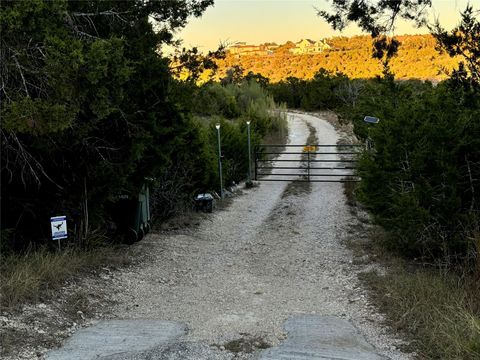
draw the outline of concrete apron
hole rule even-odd
[[[266,360],[278,360],[282,359],[297,360],[330,359],[341,360],[380,360],[385,358],[376,354],[375,350],[349,321],[335,316],[301,315],[297,315],[288,319],[285,324],[285,329],[288,333],[288,338],[283,343],[276,347],[265,350],[261,355],[259,359]]]
[[[147,350],[174,342],[188,331],[184,325],[178,322],[155,320],[106,320],[79,331],[66,341],[63,347],[49,352],[47,356],[47,360],[83,360],[124,357],[139,355]],[[372,347],[349,321],[333,316],[303,315],[297,315],[289,318],[285,324],[285,329],[288,333],[288,338],[278,346],[265,350],[260,355],[261,360],[311,360],[316,359],[323,360],[327,359],[338,360],[381,360],[385,358],[378,355]],[[150,354],[151,360],[156,358]]]
[[[162,344],[168,343],[186,333],[186,328],[183,324],[171,321],[153,320],[106,320],[78,331],[59,349],[48,352],[46,359],[51,360],[81,360],[100,359],[116,355],[133,355],[144,351]]]

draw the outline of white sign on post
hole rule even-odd
[[[51,217],[51,222],[52,240],[56,240],[65,239],[67,238],[67,225],[66,216],[58,216],[56,217]]]

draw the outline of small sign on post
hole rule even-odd
[[[55,217],[51,217],[51,222],[52,240],[57,240],[58,242],[59,249],[61,249],[60,241],[61,239],[65,239],[68,237],[67,234],[67,225],[66,216],[57,216]]]
[[[364,122],[368,123],[375,124],[379,123],[380,119],[372,116],[365,116],[364,118]]]

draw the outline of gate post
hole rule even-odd
[[[307,168],[308,180],[310,183],[310,148],[308,148],[307,157]]]

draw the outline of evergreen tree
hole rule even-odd
[[[179,112],[169,96],[171,79],[168,60],[160,56],[157,50],[163,44],[172,43],[172,31],[185,25],[189,16],[199,16],[214,1],[208,0],[149,1],[97,1],[2,1],[0,10],[1,54],[0,70],[2,82],[0,90],[1,112],[2,211],[2,228],[16,228],[13,243],[20,245],[31,239],[48,238],[48,218],[59,213],[68,215],[77,240],[86,240],[89,229],[108,223],[107,207],[120,193],[129,192],[134,194],[148,177],[156,176],[188,148],[187,143],[195,137],[189,120]]]

